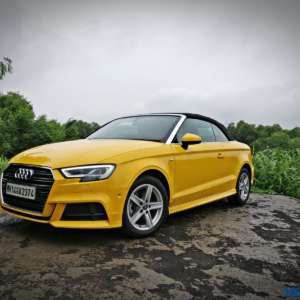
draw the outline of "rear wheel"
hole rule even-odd
[[[150,176],[145,176],[138,179],[133,185],[129,192],[125,205],[123,213],[123,228],[127,234],[133,237],[141,237],[146,236],[156,231],[168,214],[168,194],[163,184],[157,178]]]
[[[248,201],[250,193],[251,185],[251,178],[249,170],[246,168],[242,168],[238,178],[236,188],[237,192],[236,194],[229,197],[228,198],[228,199],[231,203],[239,205],[243,205]]]

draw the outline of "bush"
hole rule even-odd
[[[3,169],[4,169],[7,164],[7,159],[2,156],[0,156],[0,173],[1,173]]]
[[[255,154],[254,161],[256,176],[255,174],[256,179],[254,189],[254,191],[261,191],[282,194],[300,198],[300,150],[298,149],[293,150],[271,149],[266,149]]]

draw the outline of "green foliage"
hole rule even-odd
[[[0,140],[0,153],[8,157],[27,148],[31,145],[31,134],[34,127],[34,115],[32,107],[30,103],[22,96],[18,94],[14,93],[9,93],[6,95],[0,95],[0,133],[1,131]]]
[[[34,126],[30,134],[31,138],[30,138],[32,146],[35,146],[49,143],[53,142],[57,142],[65,140],[65,135],[63,126],[61,124],[54,120],[47,120],[46,116],[42,116],[38,118],[34,121]]]
[[[98,124],[94,122],[92,123],[88,123],[80,120],[76,120],[70,119],[64,125],[65,137],[67,140],[71,140],[80,138],[84,138],[99,128]]]
[[[291,149],[294,149],[299,148],[300,150],[300,136],[298,137],[297,137],[290,139],[289,144]]]
[[[300,198],[300,149],[288,150],[283,150],[278,148],[276,149],[267,149],[259,152],[255,154],[254,159],[255,170],[256,174],[255,177],[256,179],[254,187],[256,191],[265,191],[273,193],[273,192]]]
[[[251,145],[253,141],[255,141],[258,137],[255,125],[251,124],[249,124],[243,121],[239,121],[236,126],[234,123],[230,123],[228,127],[229,132],[238,140],[250,145]]]
[[[251,145],[254,149],[254,161],[256,176],[254,191],[259,192],[284,194],[300,198],[300,126],[290,130],[284,129],[278,124],[270,126],[248,124],[247,122],[241,121],[236,124],[230,122],[228,129],[233,137],[240,141]]]
[[[45,115],[36,118],[31,105],[22,95],[15,93],[10,93],[3,95],[0,94],[0,154],[6,157],[10,157],[26,149],[39,145],[67,140],[70,140],[84,138],[100,126],[96,123],[89,123],[82,121],[70,120],[64,124],[61,124],[54,120],[48,120]]]
[[[240,121],[236,124],[231,122],[228,126],[228,130],[234,138],[251,146],[257,151],[258,151],[270,148],[291,149],[300,148],[300,127],[296,127],[290,130],[282,129],[280,125],[276,124],[269,126],[249,124],[243,121]]]
[[[7,73],[11,73],[12,71],[12,60],[10,58],[6,57],[4,57],[2,62],[1,60],[0,63],[0,80],[2,80],[5,76]]]
[[[7,160],[7,159],[2,156],[0,156],[0,173],[1,175],[2,169],[3,171],[6,166],[8,161]]]

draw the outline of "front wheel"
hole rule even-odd
[[[236,194],[229,197],[228,198],[228,199],[231,203],[239,205],[243,205],[248,201],[250,193],[251,185],[251,178],[249,170],[246,168],[242,168],[238,178],[236,188],[237,192]]]
[[[157,178],[150,176],[145,176],[140,178],[134,183],[129,192],[123,212],[123,228],[128,235],[134,237],[141,237],[146,236],[156,231],[168,214],[168,194],[163,184]]]

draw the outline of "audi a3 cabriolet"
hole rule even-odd
[[[247,202],[254,175],[251,152],[249,146],[234,140],[223,125],[213,119],[196,114],[184,113],[166,113],[129,116],[113,120],[85,139],[44,145],[25,151],[12,158],[1,176],[1,206],[3,211],[28,220],[50,224],[56,227],[93,229],[122,227],[129,235],[137,237],[148,235],[156,231],[168,215],[227,197],[232,202],[242,205]]]

